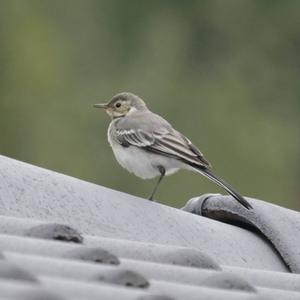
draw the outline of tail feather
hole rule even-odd
[[[195,167],[195,170],[199,172],[201,174],[217,184],[218,185],[223,188],[231,195],[242,205],[247,209],[251,209],[253,208],[249,202],[242,196],[237,192],[226,182],[222,179],[213,174],[210,170],[197,167]]]

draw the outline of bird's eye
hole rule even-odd
[[[115,105],[115,107],[119,108],[120,106],[121,108],[121,103],[119,102],[118,101]]]

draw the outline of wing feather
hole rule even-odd
[[[177,159],[182,161],[188,164],[195,164],[201,167],[207,168],[211,166],[209,163],[203,156],[199,149],[195,146],[184,136],[178,132],[174,130],[174,131],[167,130],[165,127],[160,130],[154,131],[150,133],[140,129],[136,130],[131,129],[127,130],[123,129],[117,129],[115,133],[116,141],[122,145],[127,147],[131,145],[132,146],[143,148],[151,152],[163,155]]]

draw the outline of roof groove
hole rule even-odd
[[[128,195],[47,170],[39,168],[0,156],[0,299],[45,300],[119,300],[197,300],[201,299],[218,300],[279,299],[300,300],[300,275],[288,273],[286,268],[271,247],[261,236],[243,229]],[[252,199],[254,207],[258,204]]]

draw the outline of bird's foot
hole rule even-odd
[[[157,202],[157,200],[153,199],[153,195],[151,194],[148,198],[148,200],[153,202]]]

